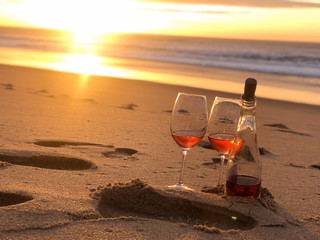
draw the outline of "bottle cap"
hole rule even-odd
[[[242,95],[242,99],[246,101],[251,101],[255,100],[255,92],[257,84],[257,83],[256,79],[252,78],[248,78],[245,83],[244,94]]]

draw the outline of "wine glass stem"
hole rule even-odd
[[[185,148],[183,148],[182,151],[182,162],[181,166],[180,175],[178,183],[178,185],[183,185],[183,184],[184,168],[186,159],[186,155],[187,155],[189,149]]]
[[[221,186],[222,185],[221,181],[222,183],[222,176],[224,165],[225,155],[223,154],[220,155],[221,164],[220,171],[219,175],[218,186]]]

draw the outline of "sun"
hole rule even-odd
[[[91,38],[95,35],[113,33],[154,33],[158,30],[162,30],[171,25],[174,20],[171,18],[174,13],[170,11],[157,11],[161,4],[154,5],[154,3],[144,2],[140,0],[117,0],[113,1],[109,0],[20,0],[0,4],[0,20],[2,24],[20,26],[42,28],[60,30],[65,30],[76,34],[78,39],[87,40]],[[164,5],[161,7],[167,9]]]

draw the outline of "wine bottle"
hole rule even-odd
[[[251,198],[256,198],[260,196],[261,188],[261,164],[259,158],[259,151],[256,130],[255,110],[256,104],[255,89],[256,91],[257,81],[252,78],[248,78],[245,83],[244,93],[241,98],[241,112],[236,135],[228,163],[226,175],[226,194],[230,196],[239,196]]]

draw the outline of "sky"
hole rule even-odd
[[[144,33],[191,36],[229,38],[290,41],[320,42],[320,0],[211,0],[0,0],[0,26],[38,27],[73,31],[79,35],[87,36],[102,33],[115,33],[119,32],[136,33]]]

